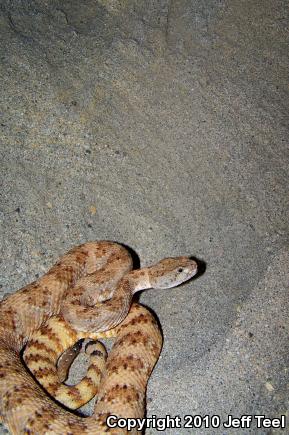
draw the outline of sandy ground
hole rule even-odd
[[[148,387],[148,416],[220,415],[221,424],[229,414],[238,417],[244,414],[277,417],[284,413],[289,421],[288,400],[288,249],[287,190],[288,158],[288,27],[288,2],[278,0],[127,1],[109,0],[75,2],[71,0],[34,1],[4,0],[0,4],[1,106],[1,293],[13,292],[42,274],[70,247],[89,240],[108,239],[123,242],[136,251],[144,266],[166,256],[191,254],[206,262],[206,270],[199,278],[177,289],[144,292],[140,300],[155,311],[163,327],[164,347]],[[164,430],[166,434],[286,434],[289,429],[249,428],[185,428]],[[155,429],[147,429],[146,435],[160,433]]]

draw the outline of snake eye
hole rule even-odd
[[[179,274],[180,273],[183,272],[184,269],[181,267],[179,268],[178,269]]]

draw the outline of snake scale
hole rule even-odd
[[[150,267],[134,270],[131,256],[126,248],[119,244],[107,241],[86,243],[74,248],[66,254],[42,277],[11,295],[0,303],[0,416],[12,434],[44,434],[48,435],[105,434],[124,435],[128,430],[108,427],[106,420],[109,415],[126,418],[142,418],[145,411],[145,395],[147,382],[161,351],[162,337],[155,318],[148,309],[132,301],[133,295],[138,291],[150,288],[170,288],[178,285],[194,276],[197,271],[197,263],[188,257],[167,258]],[[91,358],[89,369],[84,379],[74,387],[67,387],[62,382],[66,377],[70,356],[74,357],[73,346],[79,339],[90,338],[95,340],[108,336],[115,336],[115,341],[107,359],[104,347],[99,341],[89,343],[87,348]],[[63,403],[71,408],[76,408],[97,393],[97,402],[92,416],[84,418],[74,414],[58,403]],[[67,353],[68,357],[56,370],[56,363],[61,352]],[[28,369],[23,361],[23,348],[24,356]],[[38,383],[31,374],[37,378]]]

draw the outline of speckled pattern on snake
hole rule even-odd
[[[71,250],[43,276],[2,301],[0,305],[0,414],[2,420],[12,434],[65,434],[69,435],[84,434],[126,434],[126,429],[109,428],[106,423],[107,416],[140,418],[144,416],[146,386],[152,370],[159,356],[162,344],[162,337],[155,318],[145,307],[132,302],[133,295],[138,291],[151,288],[169,288],[178,285],[194,276],[197,270],[196,262],[188,257],[166,258],[153,266],[132,271],[132,259],[127,249],[114,242],[102,241],[86,243]],[[97,393],[97,402],[92,416],[84,418],[74,414],[52,399],[56,397],[61,402],[56,393],[67,395],[67,391],[61,393],[61,380],[57,376],[55,365],[59,355],[81,338],[89,337],[96,339],[105,336],[116,336],[115,341],[107,359],[102,345],[98,342],[92,344],[91,363],[93,374],[90,379],[89,370],[82,386],[72,394],[68,393],[68,398],[72,396],[80,403],[84,384],[96,384],[94,389]],[[37,383],[23,361],[22,354],[26,344],[24,358],[39,382]],[[40,383],[48,389],[50,395],[41,387]]]

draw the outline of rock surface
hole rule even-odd
[[[102,239],[116,240],[132,246],[145,266],[167,255],[193,254],[206,262],[206,270],[198,279],[177,289],[144,292],[140,300],[155,311],[163,327],[164,347],[148,388],[148,416],[220,415],[222,422],[230,415],[259,414],[274,417],[288,413],[288,262],[288,221],[286,217],[288,201],[288,47],[285,40],[289,20],[287,2],[279,0],[233,1],[150,1],[86,0],[78,3],[68,0],[37,1],[3,0],[0,7],[1,61],[1,210],[1,293],[13,292],[42,274],[70,247],[89,240]],[[279,429],[227,429],[221,428],[166,429],[165,434],[282,434]],[[158,434],[157,429],[147,429],[146,435]]]

